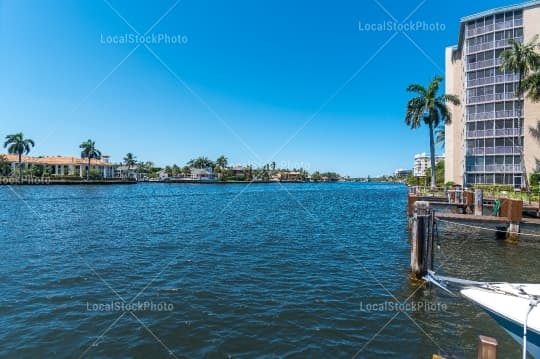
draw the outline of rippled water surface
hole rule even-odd
[[[406,216],[406,190],[403,186],[368,184],[206,185],[141,184],[129,186],[64,187],[60,186],[0,187],[0,254],[0,357],[28,358],[39,357],[135,357],[219,358],[286,357],[428,358],[444,350],[460,357],[475,357],[478,334],[497,337],[502,357],[519,357],[520,348],[480,310],[462,298],[451,298],[435,289],[416,288],[408,279],[409,251]],[[441,228],[440,248],[435,255],[443,273],[475,279],[539,282],[540,245],[532,239],[513,246],[493,239],[492,233],[455,233],[455,228]],[[396,300],[407,301],[407,306],[396,306]]]

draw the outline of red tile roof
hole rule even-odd
[[[54,165],[87,165],[89,160],[75,157],[61,156],[32,157],[30,156],[22,156],[22,162],[25,163],[35,164]],[[112,166],[112,164],[103,160],[99,160],[91,159],[91,165],[108,166]],[[5,156],[8,162],[18,162],[18,155],[7,154],[3,156]]]

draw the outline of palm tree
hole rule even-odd
[[[4,148],[8,147],[8,153],[13,154],[18,154],[19,179],[19,183],[22,183],[22,154],[28,155],[32,147],[36,146],[32,139],[25,139],[23,133],[19,133],[6,136],[6,140],[4,144]]]
[[[427,88],[417,84],[412,84],[407,87],[407,91],[417,95],[408,101],[406,110],[405,123],[413,129],[415,129],[421,126],[422,121],[429,127],[430,145],[431,168],[435,168],[435,150],[434,129],[441,124],[449,124],[451,121],[451,114],[447,105],[448,101],[455,106],[460,104],[459,98],[455,95],[447,94],[436,96],[443,78],[436,75],[432,80]],[[436,184],[435,171],[432,171],[431,178],[431,188],[435,190]]]
[[[224,169],[227,167],[228,163],[228,159],[223,155],[221,155],[215,162],[215,163],[219,169]]]
[[[136,157],[133,153],[129,152],[130,153],[127,153],[123,160],[124,160],[124,165],[128,167],[128,169],[135,166],[137,164]]]
[[[439,125],[435,130],[435,137],[436,135],[435,142],[436,144],[440,145],[443,150],[445,147],[445,126],[443,125]]]
[[[215,162],[216,168],[221,178],[223,178],[223,174],[228,164],[228,159],[223,155],[221,155]]]
[[[514,108],[517,108],[517,104],[523,104],[523,92],[524,94],[523,82],[530,72],[536,70],[540,65],[540,55],[534,50],[537,46],[538,35],[535,35],[528,43],[524,44],[514,39],[509,39],[508,42],[511,48],[504,51],[499,55],[502,62],[500,69],[503,71],[518,73],[519,76],[517,90],[516,88],[517,98]],[[526,168],[524,162],[524,150],[521,141],[521,135],[519,135],[518,145],[519,147],[521,164],[525,187],[528,191],[529,189]],[[518,115],[519,130],[521,130],[522,114],[522,109]]]
[[[127,173],[129,176],[129,170],[137,165],[136,157],[133,153],[129,152],[130,153],[127,153],[123,160],[123,164],[127,167]]]
[[[199,157],[195,159],[191,159],[187,164],[191,167],[201,169],[210,167],[214,167],[214,162],[210,160],[206,157]]]
[[[88,168],[86,174],[87,180],[89,180],[90,167],[91,163],[91,159],[95,159],[97,160],[101,159],[101,153],[95,146],[95,142],[90,139],[87,140],[80,145],[80,147],[82,150],[81,154],[81,158],[87,158],[88,160]]]
[[[522,84],[524,92],[528,92],[527,97],[529,97],[532,101],[536,102],[540,101],[540,72],[537,72],[524,79]]]

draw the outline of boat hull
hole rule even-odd
[[[499,291],[483,288],[468,288],[461,291],[463,295],[477,304],[484,310],[501,326],[509,333],[512,338],[523,346],[523,328],[525,319],[529,310],[530,299],[520,294],[515,287],[503,287],[509,285],[500,285]],[[527,337],[527,352],[532,355],[535,359],[540,359],[540,307],[536,306],[530,312],[528,316]],[[537,289],[535,285],[534,292]]]

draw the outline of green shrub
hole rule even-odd
[[[540,173],[534,173],[530,175],[530,184],[532,187],[537,186],[539,185],[540,181]]]

